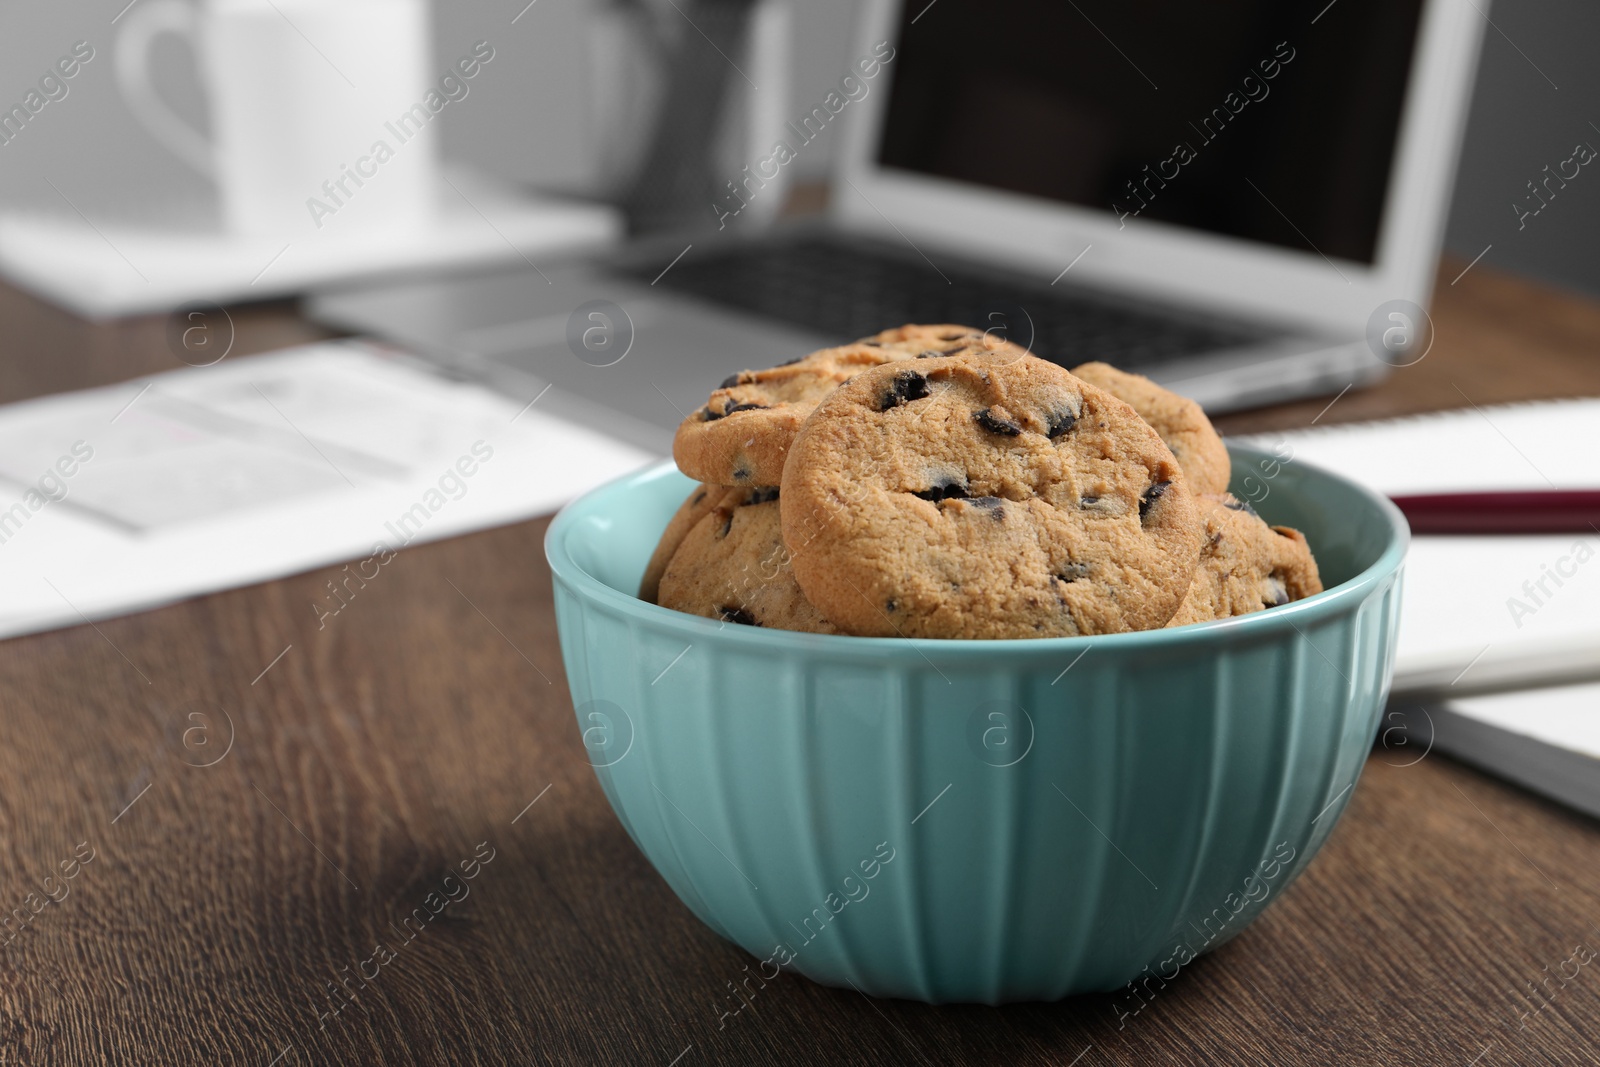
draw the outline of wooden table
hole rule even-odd
[[[1600,950],[1600,835],[1594,822],[1433,755],[1413,764],[1418,749],[1376,749],[1342,823],[1312,867],[1254,927],[1183,975],[1121,1028],[1107,995],[999,1009],[876,1002],[785,975],[719,1028],[727,982],[752,960],[696,922],[626,838],[585,762],[558,655],[541,520],[407,550],[320,632],[312,607],[332,569],[195,600],[149,613],[0,643],[5,744],[0,749],[0,907],[14,909],[0,949],[0,1064],[767,1064],[900,1063],[1109,1064],[1496,1064],[1600,1062],[1600,966],[1562,961]],[[1227,432],[1295,427],[1435,408],[1600,391],[1600,308],[1475,267],[1455,287],[1456,263],[1442,271],[1434,351],[1376,389],[1222,419]],[[92,327],[0,287],[0,401],[177,367],[160,317]],[[237,356],[320,335],[287,304],[235,310]],[[478,876],[405,948],[393,924],[440,893],[463,860]],[[1522,991],[1562,969],[1578,972],[1539,1014]]]

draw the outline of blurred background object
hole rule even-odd
[[[151,135],[215,186],[223,232],[296,240],[337,220],[340,230],[371,232],[393,228],[424,229],[434,222],[436,133],[425,97],[431,91],[449,101],[463,99],[492,49],[484,49],[448,67],[439,87],[430,86],[431,48],[426,0],[346,0],[336,5],[307,0],[208,0],[142,0],[121,17],[112,53],[122,102]],[[172,109],[154,83],[152,53],[163,33],[182,38],[189,47],[210,117],[205,134]],[[380,128],[373,115],[389,116]]]
[[[596,126],[603,131],[594,160],[595,192],[619,201],[634,233],[692,229],[706,220],[706,206],[724,194],[723,182],[782,135],[788,94],[789,6],[775,0],[685,0],[682,8],[639,0],[616,0],[598,9],[589,35],[595,47]],[[767,84],[764,92],[739,64],[700,61],[701,39],[723,56],[738,55]],[[784,179],[758,209],[762,221],[770,221],[782,207],[787,183]]]
[[[645,227],[683,225],[714,196],[716,180],[781,127],[788,84],[787,6],[775,0],[618,0],[614,3],[549,0],[514,11],[456,3],[430,14],[428,0],[138,0],[106,13],[35,11],[13,17],[26,25],[0,42],[0,68],[30,71],[37,55],[47,83],[12,109],[0,140],[0,271],[49,299],[92,318],[174,308],[187,302],[257,300],[360,277],[426,269],[442,271],[603,247],[621,235],[624,213]],[[744,66],[681,61],[703,41]],[[747,70],[769,83],[765,94],[746,92]],[[761,212],[775,216],[784,199],[774,194]]]
[[[1600,191],[1576,187],[1561,198],[1560,213],[1519,225],[1516,205],[1528,205],[1528,182],[1544,178],[1543,168],[1570,157],[1575,143],[1584,142],[1600,148],[1600,116],[1593,113],[1592,102],[1600,97],[1600,68],[1592,61],[1592,43],[1600,39],[1600,6],[1569,0],[1536,0],[1498,4],[1491,11],[1495,29],[1486,36],[1452,204],[1446,244],[1449,253],[1469,261],[1492,244],[1481,262],[1594,296],[1600,296],[1600,245],[1581,236],[1600,232]]]
[[[1366,385],[1425,355],[1432,338],[1425,310],[1434,283],[1449,188],[1485,21],[1470,0],[1344,1],[1324,22],[1261,0],[1235,0],[1227,18],[1168,0],[1088,1],[1070,10],[1032,0],[1000,0],[978,8],[873,0],[853,23],[852,58],[819,97],[799,100],[768,151],[754,150],[697,215],[691,203],[711,141],[687,104],[664,106],[626,202],[647,241],[556,274],[535,268],[488,277],[435,276],[410,283],[319,294],[306,312],[334,328],[376,335],[516,390],[508,372],[609,410],[639,443],[659,442],[699,400],[670,390],[737,353],[748,367],[875,332],[886,322],[976,323],[1066,368],[1094,358],[1145,374],[1217,412]],[[573,308],[592,305],[645,314],[653,365],[632,363],[595,375],[569,358],[560,325]],[[709,1],[676,12],[699,32],[672,60],[664,100],[718,99],[718,81],[756,102],[772,96],[695,19],[729,14]],[[829,143],[834,190],[822,220],[764,233],[791,167]],[[687,198],[686,230],[669,204]],[[737,37],[732,23],[712,22],[719,36]]]
[[[1535,0],[1484,8],[1495,24],[1486,35],[1446,238],[1447,250],[1467,262],[1492,244],[1482,263],[1528,274],[1576,290],[1600,295],[1600,248],[1571,236],[1600,228],[1600,197],[1572,189],[1558,223],[1543,217],[1520,229],[1511,207],[1545,165],[1568,157],[1574,141],[1600,137],[1589,126],[1582,104],[1600,94],[1600,74],[1585,51],[1600,34],[1600,9],[1571,0]],[[548,191],[587,194],[610,190],[643,139],[637,132],[612,139],[597,136],[598,129],[622,129],[615,119],[636,70],[610,66],[605,57],[642,52],[615,23],[637,18],[634,0],[618,15],[608,0],[541,0],[511,24],[521,5],[478,0],[434,0],[432,69],[453,61],[479,39],[489,39],[500,57],[492,79],[479,79],[471,106],[441,118],[441,155],[498,178]],[[195,228],[217,219],[216,196],[204,178],[178,161],[136,120],[115,89],[110,50],[123,0],[91,5],[26,5],[6,13],[0,41],[0,67],[9,78],[0,95],[9,108],[78,39],[97,49],[62,101],[53,101],[18,141],[0,146],[0,202],[10,208],[72,214],[44,179],[52,180],[96,223],[112,219]],[[820,99],[850,61],[856,4],[844,0],[809,0],[792,5],[787,39],[790,99]],[[156,89],[187,122],[202,128],[210,118],[193,55],[170,37],[153,43],[151,68]],[[800,186],[820,182],[829,175],[837,139],[825,136],[794,165],[791,176]],[[683,19],[661,0],[648,7],[650,20]]]

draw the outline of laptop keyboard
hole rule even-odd
[[[1256,342],[1269,334],[1246,327],[1189,320],[1031,281],[1012,282],[973,267],[941,262],[937,270],[926,262],[856,244],[815,238],[777,243],[761,243],[698,258],[688,256],[660,277],[658,285],[837,337],[841,342],[904,323],[955,323],[987,328],[1066,368],[1097,358],[1133,371],[1187,356]],[[629,272],[643,278],[654,277],[649,268]]]

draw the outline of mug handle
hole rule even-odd
[[[215,180],[214,152],[210,141],[173,111],[155,90],[150,78],[150,50],[155,38],[164,33],[173,33],[185,38],[198,57],[198,15],[195,8],[185,0],[144,0],[125,19],[115,43],[114,56],[116,79],[123,98],[132,113],[154,137],[179,158],[204,175]]]

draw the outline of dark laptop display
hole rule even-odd
[[[1258,0],[1189,3],[1176,0],[1074,0],[1059,4],[1004,0],[975,3],[909,1],[903,9],[899,54],[878,156],[883,165],[1221,234],[1369,263],[1373,262],[1421,14],[1421,0],[1315,0],[1312,4]]]

